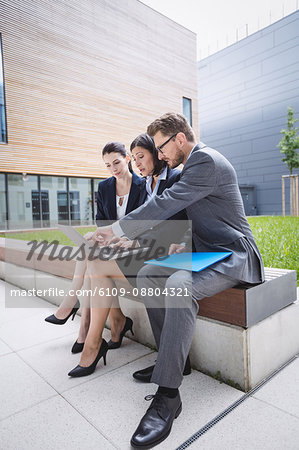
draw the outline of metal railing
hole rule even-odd
[[[213,42],[207,46],[202,48],[200,46],[200,42],[198,42],[198,59],[200,60],[205,58],[239,41],[268,26],[289,15],[293,13],[299,9],[299,0],[294,0],[290,3],[281,5],[281,8],[271,9],[268,14],[262,17],[258,17],[255,23],[247,23],[235,29],[235,31],[226,35],[226,36]]]

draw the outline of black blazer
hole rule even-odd
[[[136,238],[141,245],[147,246],[151,249],[146,254],[141,257],[140,256],[132,257],[128,260],[126,258],[117,260],[117,264],[132,286],[136,287],[136,276],[137,274],[144,264],[144,258],[147,260],[158,256],[167,255],[170,243],[178,243],[182,242],[181,237],[185,234],[187,226],[186,225],[187,222],[182,222],[182,220],[188,220],[185,211],[181,211],[168,219],[176,220],[176,222],[172,222],[169,220],[165,220],[161,223],[137,237]],[[169,188],[180,179],[181,171],[167,168],[167,178],[160,181],[157,193],[157,196],[161,195],[165,189]],[[147,198],[146,188],[144,186],[144,196],[141,195],[141,200],[143,204]],[[147,217],[147,221],[151,222],[151,217]]]
[[[189,227],[187,222],[188,218],[184,209],[175,214],[145,233],[143,233],[137,238],[141,246],[150,243],[154,246],[153,250],[162,245],[168,252],[169,245],[172,243],[181,243],[184,236],[184,238]],[[179,181],[181,175],[181,171],[167,167],[167,178],[164,180],[161,179],[156,196],[163,194],[164,190],[170,188],[175,182]],[[181,220],[186,221],[181,223],[177,222],[170,223],[169,221],[177,221]]]
[[[105,180],[99,182],[97,196],[97,206],[96,223],[98,227],[107,225],[117,220],[116,203],[116,180],[113,176]],[[145,179],[141,178],[133,172],[132,177],[132,182],[125,214],[129,213],[143,204],[146,199]]]

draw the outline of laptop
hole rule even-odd
[[[58,224],[57,227],[70,239],[78,246],[85,245],[87,249],[93,252],[93,256],[97,257],[102,260],[111,260],[123,258],[134,255],[141,255],[149,251],[151,247],[145,247],[143,246],[132,249],[118,249],[113,247],[107,246],[99,246],[95,248],[94,244],[90,241],[83,237],[76,229],[71,226]]]

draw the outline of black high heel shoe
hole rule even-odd
[[[45,321],[50,323],[58,325],[62,325],[66,323],[68,319],[72,316],[72,319],[73,321],[76,314],[79,309],[80,305],[79,301],[78,300],[76,304],[72,309],[72,310],[68,316],[64,319],[59,319],[53,314],[45,318]]]
[[[82,352],[84,347],[84,342],[82,343],[78,343],[77,340],[76,340],[72,347],[71,351],[74,355],[75,354]]]
[[[68,373],[68,376],[73,377],[81,377],[86,376],[92,374],[95,370],[97,364],[101,357],[103,357],[104,363],[105,366],[106,364],[106,354],[108,350],[108,346],[107,342],[103,339],[102,338],[102,343],[96,358],[93,363],[89,366],[87,367],[83,367],[79,365],[78,365],[72,370]]]
[[[123,330],[121,331],[119,341],[115,342],[111,340],[109,340],[108,344],[108,348],[109,350],[114,349],[116,349],[120,347],[122,343],[123,338],[126,332],[130,330],[133,336],[134,336],[133,327],[133,320],[128,317],[126,317],[126,321]]]

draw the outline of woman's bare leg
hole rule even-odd
[[[94,261],[88,261],[87,266],[87,274],[90,278],[91,288],[95,294],[91,299],[91,319],[89,328],[79,365],[83,367],[87,367],[92,364],[96,357],[102,342],[102,333],[111,307],[119,306],[117,296],[112,296],[112,290],[114,286],[114,279],[123,279],[124,277],[118,266],[114,260],[104,261],[98,259]],[[99,295],[101,287],[105,295]]]
[[[87,335],[90,323],[90,297],[89,292],[91,288],[89,275],[88,277],[86,270],[85,272],[84,281],[82,287],[82,295],[79,300],[80,300],[81,306],[81,315],[80,326],[77,341],[79,343],[84,343]]]
[[[78,334],[77,343],[83,343],[85,342],[89,327],[90,323],[90,309],[89,307],[85,307],[81,309],[81,313],[80,326]]]
[[[126,322],[126,318],[122,311],[120,307],[119,306],[117,307],[111,307],[110,310],[109,316],[111,331],[111,340],[114,342],[118,342],[120,337],[120,334],[124,327]]]
[[[76,264],[74,273],[70,289],[66,294],[61,304],[58,309],[55,313],[55,316],[59,319],[63,319],[70,313],[72,309],[75,305],[77,301],[77,297],[74,293],[78,290],[80,290],[83,284],[87,265],[87,260],[82,261],[77,261]]]

